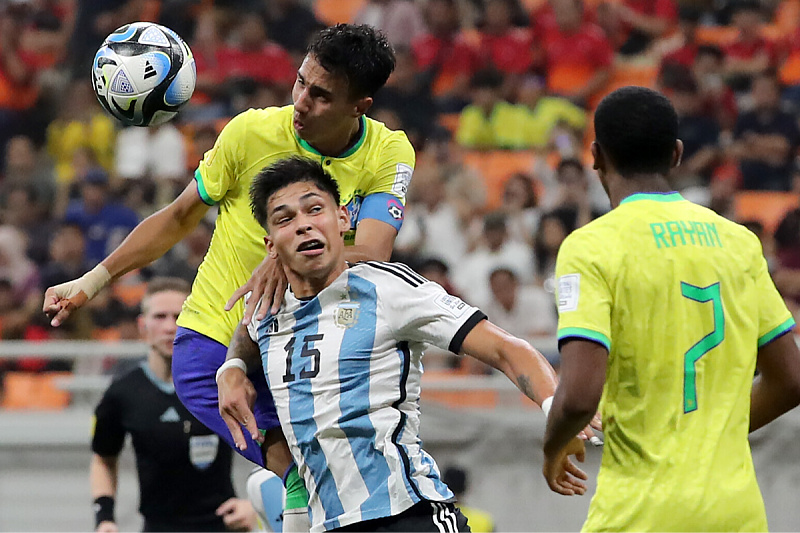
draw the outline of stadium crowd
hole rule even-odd
[[[800,140],[800,0],[356,0],[16,0],[0,4],[0,339],[137,339],[136,317],[146,281],[155,276],[175,276],[192,280],[211,240],[214,213],[165,257],[113,284],[60,328],[51,328],[40,310],[44,288],[79,277],[113,250],[139,221],[174,199],[191,179],[198,162],[229,118],[248,108],[286,105],[309,36],[334,21],[365,23],[381,28],[396,48],[397,66],[386,87],[377,95],[370,116],[406,133],[418,153],[405,221],[396,241],[395,257],[487,313],[498,326],[529,340],[556,334],[553,280],[556,253],[567,234],[608,210],[608,200],[588,163],[592,111],[603,95],[622,85],[637,84],[657,88],[669,97],[679,113],[685,160],[673,177],[675,187],[688,198],[745,224],[761,238],[774,278],[793,311],[800,309],[800,168],[796,165]],[[197,64],[197,88],[189,105],[171,123],[149,128],[123,128],[102,110],[92,93],[90,67],[96,49],[111,30],[134,20],[152,20],[175,30],[189,42]],[[64,363],[32,358],[0,362],[0,372],[63,369]]]

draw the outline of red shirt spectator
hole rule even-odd
[[[532,38],[530,30],[526,28],[517,28],[513,26],[513,9],[512,0],[488,0],[486,4],[484,22],[480,34],[480,41],[479,48],[485,66],[490,66],[505,74],[523,74],[530,68],[532,61],[532,54],[531,50]]]
[[[740,31],[736,40],[724,48],[725,58],[725,73],[728,79],[728,83],[738,90],[747,89],[750,79],[765,72],[777,63],[777,52],[775,46],[761,35],[761,29],[763,25],[761,7],[757,0],[740,0],[732,17],[733,25]]]
[[[623,0],[622,4],[613,4],[618,20],[618,31],[614,39],[619,47],[620,53],[629,54],[637,54],[642,52],[649,46],[653,39],[665,36],[670,30],[676,26],[678,19],[678,8],[674,0]]]
[[[226,80],[241,78],[250,78],[260,83],[268,85],[275,85],[288,89],[294,82],[296,75],[296,68],[289,54],[280,46],[267,40],[263,22],[258,16],[245,16],[240,27],[240,42],[238,46],[229,46],[221,48],[217,53],[217,63],[220,67],[222,76]]]

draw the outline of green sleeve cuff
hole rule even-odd
[[[203,202],[210,206],[217,204],[214,200],[210,198],[204,185],[201,174],[199,168],[195,171],[194,178],[197,184],[198,189],[198,193],[201,198]]]
[[[599,343],[605,347],[610,353],[611,345],[611,341],[607,336],[599,332],[585,328],[575,327],[566,327],[558,330],[558,338],[559,342],[567,338],[581,338]]]
[[[760,337],[758,341],[758,349],[795,327],[795,323],[794,319],[790,317],[790,318],[766,334]]]
[[[298,472],[297,466],[294,463],[287,471],[284,477],[285,495],[285,509],[308,508],[309,496],[303,481]]]

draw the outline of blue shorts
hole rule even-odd
[[[215,340],[189,329],[178,327],[174,342],[172,367],[174,386],[179,399],[198,420],[221,437],[228,445],[250,461],[264,467],[264,462],[259,445],[253,441],[247,431],[243,431],[248,447],[244,450],[237,449],[227,426],[219,413],[218,390],[215,378],[217,370],[226,359],[227,347]],[[269,430],[280,426],[273,400],[268,388],[263,371],[259,371],[248,376],[255,388],[257,395],[253,411],[259,428],[263,430]]]

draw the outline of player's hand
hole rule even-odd
[[[242,323],[246,325],[250,323],[259,301],[263,298],[263,302],[255,317],[258,322],[266,317],[268,311],[275,315],[282,304],[284,294],[288,284],[281,262],[276,256],[269,254],[254,271],[249,280],[241,287],[236,290],[225,305],[225,310],[230,311],[236,302],[250,292],[250,296],[246,302]]]
[[[252,410],[256,396],[255,388],[245,373],[240,368],[229,368],[222,373],[218,381],[219,411],[233,437],[237,449],[244,450],[248,447],[242,431],[242,425],[250,434],[251,438],[257,442],[262,443],[264,439],[259,430]]]
[[[577,467],[571,460],[569,456],[574,455],[579,462],[585,461],[585,450],[584,441],[579,438],[575,437],[553,457],[545,453],[543,469],[544,476],[551,490],[562,495],[583,495],[586,491],[587,487],[584,481],[588,478],[587,474]]]
[[[235,498],[230,498],[219,506],[216,511],[216,516],[221,516],[228,531],[250,531],[255,529],[256,521],[256,516],[255,511],[252,505],[248,500]]]
[[[95,530],[98,533],[118,533],[119,529],[116,523],[111,521],[101,521]]]
[[[593,445],[597,447],[603,445],[603,441],[594,431],[602,431],[602,421],[600,413],[596,413],[590,422],[578,435],[579,438],[583,440],[588,441]]]
[[[62,324],[74,310],[84,305],[109,283],[111,277],[107,269],[100,263],[96,267],[79,278],[46,289],[43,305],[43,311],[51,320],[51,326],[56,327]]]

